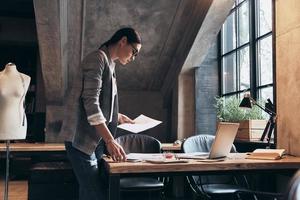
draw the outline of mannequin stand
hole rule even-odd
[[[10,142],[8,139],[6,142],[6,168],[5,183],[4,199],[4,200],[8,200],[8,190],[9,174],[9,155],[10,157],[9,146]]]

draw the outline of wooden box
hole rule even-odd
[[[260,140],[261,137],[265,128],[267,121],[268,120],[246,120],[238,122],[240,123],[240,124],[235,140],[244,140],[248,141],[253,140]]]

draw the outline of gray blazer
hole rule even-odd
[[[116,94],[113,107],[111,111],[112,93],[112,76],[116,76],[110,70],[109,65],[112,65],[107,48],[100,48],[107,55],[108,59],[98,50],[91,53],[85,57],[81,64],[81,71],[73,81],[73,85],[70,92],[67,96],[67,100],[65,106],[65,114],[60,134],[66,141],[71,141],[74,147],[83,152],[90,155],[94,152],[101,139],[100,135],[96,133],[96,129],[91,125],[89,123],[87,117],[102,112],[104,117],[106,118],[106,124],[113,135],[115,135],[118,121],[118,97]],[[113,112],[112,121],[108,123],[111,112]]]

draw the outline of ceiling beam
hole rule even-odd
[[[171,62],[169,62],[170,67],[169,67],[162,86],[161,91],[164,97],[167,98],[171,94],[171,90],[176,82],[178,78],[178,76],[185,61],[202,24],[205,18],[213,0],[203,0],[201,1],[195,0],[191,1],[185,1],[184,9],[181,17],[185,17],[184,21],[186,25],[184,28],[184,32],[181,34],[180,41],[172,58]]]

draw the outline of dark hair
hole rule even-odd
[[[109,45],[117,43],[122,37],[126,36],[127,38],[127,40],[130,44],[135,43],[141,44],[141,38],[138,32],[134,30],[134,29],[130,27],[125,27],[127,28],[122,28],[115,32],[113,36],[107,41],[100,46],[100,49],[103,46],[109,46]]]

